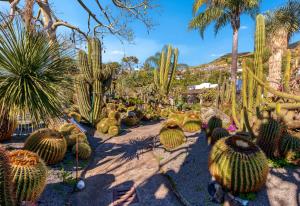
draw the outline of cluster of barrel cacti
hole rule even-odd
[[[111,136],[116,136],[120,133],[121,117],[120,113],[112,110],[112,111],[109,112],[108,117],[102,119],[97,125],[97,130],[102,133],[106,134],[107,133]]]
[[[114,70],[107,65],[105,67],[102,63],[102,51],[101,44],[100,40],[96,38],[88,39],[88,54],[84,51],[80,50],[78,57],[78,66],[80,69],[80,74],[76,79],[75,85],[77,97],[77,101],[79,105],[79,109],[81,116],[95,126],[103,117],[103,107],[105,106],[104,95],[105,93],[110,87]]]

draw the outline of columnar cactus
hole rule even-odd
[[[261,149],[253,143],[241,137],[235,136],[230,137],[222,138],[213,146],[209,156],[209,170],[212,176],[224,187],[230,191],[234,193],[239,193],[256,192],[265,184],[269,170],[267,158]]]
[[[196,132],[200,130],[201,128],[201,121],[199,115],[195,114],[189,114],[184,118],[183,125],[182,127],[185,132]]]
[[[9,158],[12,169],[13,182],[15,186],[16,194],[18,202],[24,201],[35,202],[40,196],[45,188],[47,175],[47,168],[45,164],[41,158],[35,153],[29,151],[23,150],[15,150],[9,154]]]
[[[209,119],[208,124],[208,128],[207,135],[208,137],[211,136],[212,133],[215,128],[223,127],[222,126],[222,120],[219,118],[215,116],[213,116]]]
[[[220,139],[226,137],[228,137],[230,135],[228,131],[226,129],[219,127],[218,127],[214,129],[211,136],[209,137],[208,138],[208,143],[212,145],[216,144],[214,143],[216,142]]]
[[[160,142],[164,147],[164,148],[168,150],[172,150],[178,147],[183,144],[186,140],[186,138],[183,131],[178,124],[174,121],[167,121],[163,126],[161,129],[159,134]]]
[[[257,139],[257,145],[264,151],[266,155],[270,158],[278,157],[279,155],[279,150],[280,138],[282,134],[281,127],[280,123],[273,119],[266,119],[261,125]]]
[[[281,155],[285,156],[290,152],[300,152],[300,138],[292,135],[286,132],[282,135],[280,143],[280,149]]]
[[[75,87],[76,89],[79,107],[80,112],[83,117],[95,126],[100,120],[102,116],[102,110],[104,106],[104,94],[110,87],[114,70],[108,66],[104,67],[102,63],[102,58],[101,51],[102,53],[101,44],[99,39],[94,38],[88,40],[88,55],[85,51],[80,51],[78,57],[78,65],[80,69],[81,74],[77,79]]]
[[[55,130],[51,130],[51,129],[46,128],[44,129],[40,129],[32,133],[27,139],[24,146],[24,149],[27,150],[37,153],[47,164],[55,164],[59,162],[64,158],[67,148],[67,144],[66,140],[62,134]]]
[[[9,159],[7,155],[7,151],[0,147],[0,205],[3,206],[14,206],[16,205],[15,200],[15,195],[13,191],[11,168],[11,167],[9,163]]]
[[[161,97],[161,98],[165,98],[169,93],[175,74],[177,68],[178,56],[178,49],[173,49],[171,45],[169,45],[167,51],[167,55],[164,50],[162,51],[160,59],[160,63],[159,68],[154,71],[154,82],[157,89]]]
[[[91,155],[92,151],[90,146],[89,145],[89,144],[82,142],[80,143],[78,143],[78,157],[83,160],[84,160],[88,159]],[[72,149],[73,154],[75,155],[76,153],[76,144],[75,144]]]

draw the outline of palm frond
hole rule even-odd
[[[0,108],[9,111],[11,116],[15,117],[19,115],[23,117],[29,114],[34,122],[45,121],[49,118],[61,116],[62,107],[65,100],[65,96],[64,92],[66,88],[71,88],[70,79],[66,75],[73,63],[68,50],[60,50],[61,46],[59,42],[54,43],[50,43],[47,36],[44,32],[36,31],[29,34],[19,20],[7,24],[5,28],[0,25]]]

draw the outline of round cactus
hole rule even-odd
[[[139,122],[138,118],[136,116],[130,115],[132,116],[128,116],[123,119],[123,123],[127,126],[134,126],[138,124]]]
[[[174,112],[170,114],[169,115],[169,119],[176,122],[179,126],[182,126],[185,118],[185,112],[181,111],[177,111],[175,112]]]
[[[183,122],[183,130],[186,132],[196,132],[200,130],[201,128],[201,121],[199,116],[195,114],[188,114],[185,118]]]
[[[78,146],[78,157],[83,160],[84,160],[88,159],[91,155],[91,151],[92,152],[90,145],[89,147],[89,144],[82,142],[83,143],[79,143]],[[75,156],[76,154],[76,144],[75,144],[72,149],[72,152]]]
[[[70,147],[74,147],[72,146],[76,144],[76,140],[78,137],[78,142],[87,142],[87,138],[85,134],[80,131],[76,126],[76,125],[69,123],[65,123],[67,124],[62,125],[59,130],[63,135],[65,138],[67,142],[67,146]]]
[[[16,205],[15,202],[15,195],[13,191],[12,180],[11,167],[9,163],[9,160],[7,155],[7,151],[0,147],[0,205],[3,206],[12,206]]]
[[[76,112],[71,112],[67,115],[70,117],[74,119],[78,122],[80,122],[82,118],[80,114]]]
[[[112,136],[117,136],[119,134],[120,130],[121,129],[117,126],[110,126],[108,132],[109,135]]]
[[[219,118],[215,116],[212,116],[209,120],[207,125],[208,127],[207,135],[208,137],[211,136],[212,133],[215,128],[221,128],[222,126],[222,120]]]
[[[259,131],[259,133],[256,144],[264,151],[267,156],[267,157],[272,158],[279,157],[279,150],[280,138],[282,134],[281,130],[281,126],[280,123],[273,119],[266,119],[261,125]]]
[[[300,152],[300,138],[293,136],[286,132],[282,135],[280,145],[280,151],[283,156],[286,157],[289,152]]]
[[[209,156],[209,170],[212,176],[224,187],[234,193],[239,193],[256,192],[265,184],[269,169],[267,159],[264,153],[260,148],[250,141],[238,136],[232,136],[230,137],[222,138],[213,146]]]
[[[168,150],[172,150],[183,144],[186,140],[186,138],[183,131],[177,123],[177,122],[170,120],[165,123],[161,129],[159,134],[160,142],[164,147],[164,148]]]
[[[11,139],[13,134],[16,129],[17,125],[17,121],[10,119],[8,116],[4,115],[0,119],[0,142],[4,141],[9,140]]]
[[[214,145],[218,140],[222,138],[227,137],[230,135],[228,131],[226,129],[218,127],[219,128],[215,128],[213,131],[211,136],[209,137],[208,138],[208,143],[212,145]]]
[[[118,119],[113,118],[109,118],[106,120],[106,124],[110,127],[111,126],[119,126],[120,125],[120,121],[116,120]]]
[[[106,118],[102,119],[96,126],[97,130],[98,131],[102,133],[105,134],[107,133],[109,128],[109,124],[106,122],[108,122],[108,118]]]
[[[40,129],[32,133],[27,139],[24,146],[24,149],[27,150],[37,153],[47,164],[55,164],[59,162],[64,158],[67,148],[67,144],[66,140],[63,136],[62,134],[55,130],[47,129],[48,128],[44,129]]]
[[[109,111],[108,118],[112,119],[116,119],[118,122],[120,120],[121,116],[119,112],[115,111],[111,111],[110,113]]]
[[[9,154],[9,158],[12,169],[12,173],[13,181],[15,188],[16,197],[18,202],[24,201],[35,202],[40,196],[44,189],[46,184],[47,172],[47,168],[45,164],[41,158],[35,153],[29,151],[23,150],[15,150]]]

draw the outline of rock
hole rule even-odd
[[[208,192],[211,196],[212,197],[212,201],[220,204],[224,202],[224,196],[225,194],[221,186],[221,185],[214,181],[212,182],[208,185]]]
[[[222,119],[223,125],[224,128],[226,125],[230,125],[231,121],[229,116],[224,113],[220,110],[216,108],[212,107],[208,107],[210,108],[201,108],[201,116],[202,120],[207,121],[213,116],[217,116]]]

